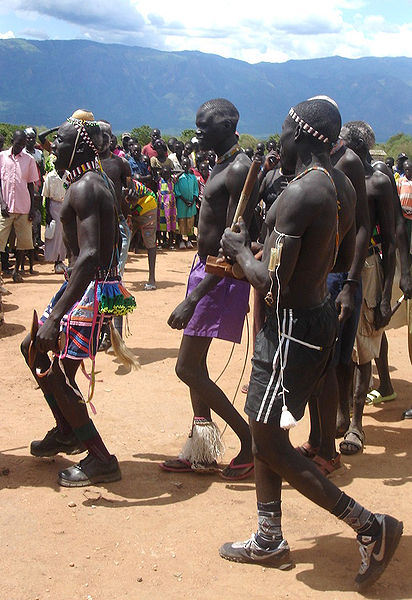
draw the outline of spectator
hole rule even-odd
[[[173,153],[169,155],[169,159],[172,160],[174,166],[174,170],[179,171],[181,170],[181,163],[184,147],[183,141],[177,140],[174,145],[174,151]]]
[[[123,158],[125,157],[125,153],[118,145],[118,141],[116,135],[112,134],[111,139],[110,147],[110,151],[114,154]]]
[[[54,262],[54,272],[58,274],[64,273],[65,269],[63,261],[66,257],[66,248],[63,239],[63,228],[60,218],[60,214],[65,194],[65,190],[62,179],[64,171],[58,172],[54,169],[46,174],[42,192],[45,199],[46,213],[45,252],[44,258],[48,262]]]
[[[167,247],[172,248],[174,243],[174,239],[176,231],[176,220],[177,216],[176,207],[176,202],[170,167],[163,167],[160,172],[160,177],[158,183],[158,212],[157,227],[159,234],[159,242],[163,248]]]
[[[122,141],[122,145],[125,156],[127,156],[129,152],[129,147],[128,147],[130,139],[131,139],[131,134],[128,132],[124,132],[121,137]]]
[[[175,184],[174,190],[176,199],[179,234],[178,237],[180,249],[189,248],[193,248],[193,245],[189,238],[194,235],[194,219],[197,212],[196,203],[198,201],[199,191],[197,180],[195,176],[190,171],[190,161],[188,157],[182,158],[182,167],[184,171]],[[188,236],[187,242],[183,240],[183,236]]]
[[[404,175],[404,163],[407,159],[408,161],[408,156],[404,153],[400,153],[397,158],[396,161],[396,165],[394,171],[394,176],[396,181],[402,176]]]
[[[150,163],[152,172],[152,176],[156,179],[158,178],[158,174],[163,167],[168,167],[172,171],[174,167],[172,160],[168,157],[167,152],[167,148],[166,144],[163,139],[158,138],[154,143],[154,148],[158,156],[152,156],[150,159]]]
[[[215,165],[216,163],[216,153],[213,151],[215,150],[209,150],[208,153],[209,170],[211,171]]]
[[[404,175],[399,177],[397,181],[397,188],[400,201],[402,207],[402,211],[406,221],[410,251],[412,255],[411,235],[412,229],[412,162],[408,159],[403,162]]]
[[[159,129],[155,128],[153,128],[151,134],[151,141],[143,147],[142,152],[143,155],[147,155],[150,159],[153,157],[157,157],[157,151],[155,147],[155,142],[160,139],[161,139],[161,133]]]
[[[27,153],[35,159],[38,168],[39,174],[38,180],[34,183],[34,207],[32,225],[33,242],[36,249],[44,245],[41,239],[41,202],[43,178],[45,174],[45,169],[44,156],[42,151],[36,147],[37,130],[33,127],[29,127],[25,129],[26,139],[26,146],[23,152]],[[33,257],[34,251],[29,251],[30,271],[33,272]]]
[[[0,204],[1,208],[0,227],[0,251],[3,253],[13,225],[16,235],[16,258],[12,276],[15,283],[23,282],[19,271],[24,259],[24,250],[33,250],[32,235],[32,227],[31,222],[33,217],[34,201],[34,183],[38,181],[39,175],[35,160],[28,154],[23,152],[26,142],[26,134],[20,130],[16,130],[13,135],[11,148],[0,153],[0,175],[1,183]]]
[[[193,156],[193,144],[189,141],[184,144],[183,157],[185,157],[189,158],[190,162],[190,167],[194,167],[195,166]]]

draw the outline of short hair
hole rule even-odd
[[[202,104],[199,110],[212,111],[223,119],[231,122],[235,133],[237,125],[239,119],[239,113],[236,107],[229,100],[222,98],[217,98],[209,100]]]
[[[22,136],[27,137],[25,131],[21,130],[22,129],[18,129],[13,132],[12,139],[13,141],[18,137]]]
[[[371,126],[367,122],[361,121],[352,121],[344,124],[342,128],[346,130],[345,138],[350,146],[359,147],[363,142],[365,146],[368,151],[372,149],[375,145],[376,140],[374,132]]]
[[[332,144],[337,141],[341,128],[341,116],[336,104],[328,99],[322,98],[313,98],[300,103],[293,107],[289,113],[290,118],[299,124],[303,125],[303,129],[307,134],[324,143],[325,140]]]

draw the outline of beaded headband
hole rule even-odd
[[[93,151],[97,156],[98,152],[96,147],[90,137],[85,127],[85,122],[89,126],[95,127],[99,124],[95,121],[86,121],[76,118],[70,117],[66,119],[70,123],[76,128],[80,136]]]
[[[294,108],[291,108],[289,112],[289,116],[297,123],[302,127],[302,129],[320,141],[324,143],[329,143],[329,138],[325,136],[316,130],[307,123],[295,112]]]

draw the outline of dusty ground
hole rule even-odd
[[[125,278],[127,286],[135,293],[139,308],[130,318],[131,333],[128,344],[140,358],[142,369],[128,375],[112,357],[99,354],[97,366],[104,380],[97,385],[95,422],[110,450],[118,456],[123,474],[122,481],[102,487],[75,489],[60,488],[56,482],[57,472],[73,462],[68,458],[38,459],[29,456],[29,441],[41,438],[54,422],[20,355],[19,344],[30,323],[32,307],[42,310],[61,280],[51,272],[50,265],[37,266],[38,276],[26,276],[23,285],[6,284],[13,294],[6,298],[6,324],[0,332],[1,388],[0,462],[1,600],[124,600],[237,599],[258,600],[296,598],[356,599],[352,581],[360,563],[353,532],[335,518],[323,512],[286,485],[283,498],[284,532],[291,546],[296,569],[285,572],[226,562],[219,558],[218,546],[225,541],[247,538],[255,526],[255,498],[253,480],[229,485],[217,476],[178,475],[161,472],[157,463],[178,453],[189,429],[191,414],[187,389],[175,376],[174,367],[181,335],[166,326],[167,316],[185,294],[185,283],[193,251],[160,253],[158,257],[158,291],[143,292],[146,270],[146,255],[130,255]],[[405,532],[395,559],[369,596],[376,599],[396,600],[412,598],[410,559],[412,552],[411,422],[400,421],[401,412],[411,404],[411,369],[406,348],[406,328],[389,332],[390,362],[398,400],[381,408],[366,407],[365,427],[367,444],[364,454],[345,460],[346,470],[334,479],[339,486],[375,511],[388,511],[405,521]],[[221,380],[222,387],[232,399],[243,364],[246,344],[246,334],[242,346],[236,347],[230,367]],[[209,362],[211,374],[216,377],[230,354],[230,343],[213,342]],[[236,454],[238,446],[232,431],[225,431],[226,462]],[[294,441],[305,441],[308,425],[307,418],[291,433]],[[244,396],[239,394],[235,404],[242,411]]]

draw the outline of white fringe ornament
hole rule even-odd
[[[289,430],[297,425],[297,423],[291,412],[289,410],[285,403],[282,407],[282,410],[280,420],[280,427],[285,430]]]
[[[218,427],[214,422],[199,418],[195,418],[193,424],[191,432],[178,458],[186,460],[191,463],[193,470],[205,471],[211,468],[215,468],[214,463],[223,456],[224,450],[224,446],[221,439],[221,435]]]

